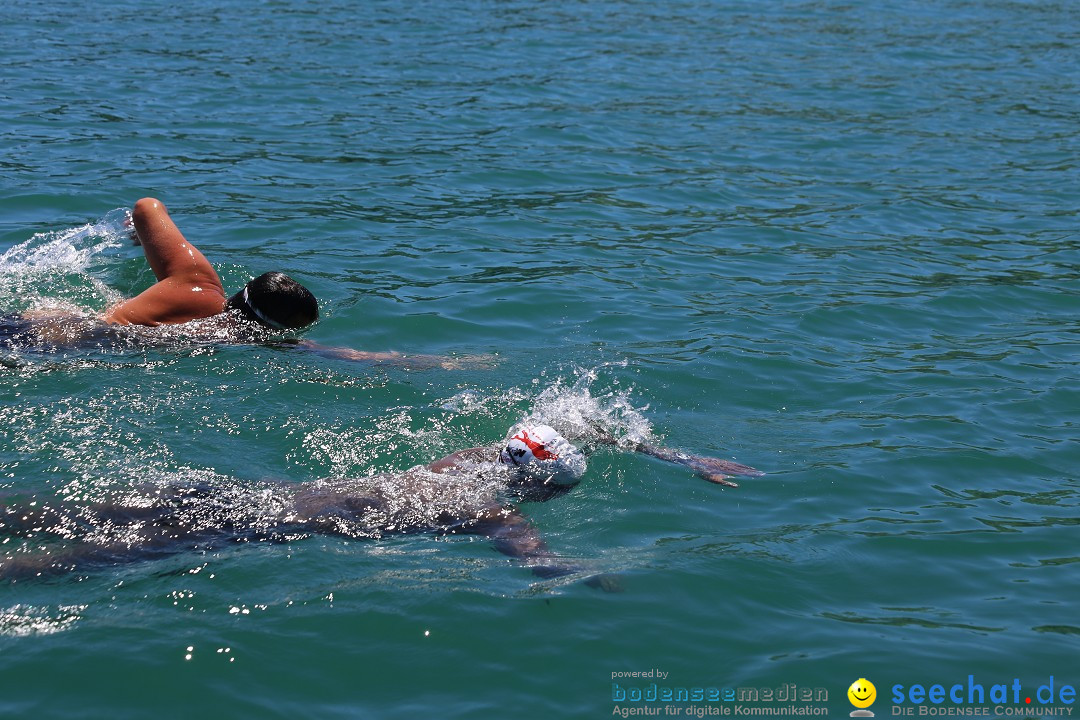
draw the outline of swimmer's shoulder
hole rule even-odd
[[[108,324],[153,326],[179,324],[220,315],[225,311],[226,298],[220,284],[190,282],[184,279],[168,278],[157,283],[135,297],[112,306],[101,317]]]

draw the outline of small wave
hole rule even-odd
[[[487,394],[475,389],[464,390],[447,399],[441,401],[440,407],[444,410],[461,415],[485,415],[499,412],[506,406],[511,405],[527,399],[529,397],[519,389],[515,388],[493,394]]]
[[[581,448],[610,444],[612,437],[623,447],[633,448],[640,443],[655,442],[654,430],[644,414],[648,407],[635,405],[630,387],[620,386],[610,371],[627,367],[625,362],[572,370],[568,377],[536,382],[535,387],[502,389],[467,389],[434,401],[431,406],[409,406],[390,408],[372,417],[304,426],[301,447],[286,455],[288,463],[308,468],[311,473],[333,477],[373,476],[402,471],[414,465],[425,465],[453,452],[478,445],[501,445],[520,422],[550,425]]]
[[[649,405],[636,406],[632,398],[633,388],[619,387],[618,380],[608,378],[609,370],[628,367],[628,361],[619,361],[586,368],[575,368],[568,378],[557,377],[553,380],[538,378],[533,381],[534,388],[530,391],[514,388],[488,393],[475,389],[464,390],[439,402],[439,408],[459,417],[500,416],[518,407],[518,419],[507,425],[505,439],[509,439],[511,430],[519,423],[545,424],[554,428],[570,441],[589,443],[604,438],[615,438],[622,447],[633,447],[641,443],[655,442],[656,438],[652,424],[644,415]],[[521,414],[520,407],[527,404],[529,408]]]

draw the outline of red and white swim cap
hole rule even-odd
[[[532,474],[547,475],[552,480],[560,484],[572,484],[577,482],[584,473],[586,464],[584,455],[553,428],[547,425],[519,424],[512,429],[506,445],[501,452],[499,459],[505,465],[524,468]]]

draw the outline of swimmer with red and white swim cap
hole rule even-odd
[[[69,544],[39,552],[0,553],[0,581],[37,578],[94,567],[114,567],[119,562],[158,558],[171,552],[200,551],[259,540],[282,541],[317,533],[372,540],[386,533],[431,532],[444,535],[466,533],[490,537],[498,551],[525,562],[538,577],[553,578],[577,572],[581,569],[552,551],[515,502],[541,502],[565,494],[581,479],[586,467],[585,454],[549,425],[527,422],[514,426],[503,443],[459,450],[426,466],[381,475],[255,485],[241,492],[227,482],[158,487],[152,493],[86,507],[59,498],[54,504],[11,505],[0,495],[0,532],[29,540],[46,528],[55,527],[68,534]],[[615,446],[688,467],[707,481],[734,487],[731,475],[763,475],[757,469],[726,460],[695,455],[642,442],[624,443],[597,427],[585,441]],[[492,487],[490,469],[493,461],[511,470],[503,479],[507,493]],[[600,574],[585,581],[607,590],[616,588],[610,578]],[[249,503],[252,493],[275,499],[272,503]],[[110,539],[122,531],[126,540],[121,549]],[[96,532],[93,522],[108,523],[109,533]],[[457,476],[455,481],[439,482],[441,473]],[[77,535],[70,535],[70,527],[82,528]]]

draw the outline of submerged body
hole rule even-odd
[[[174,344],[181,339],[200,342],[248,344],[271,338],[268,332],[228,314],[178,325],[160,326],[117,325],[105,322],[102,317],[55,310],[37,310],[20,313],[0,313],[0,348],[19,351],[54,352],[72,350],[121,350],[131,348],[143,348]]]

